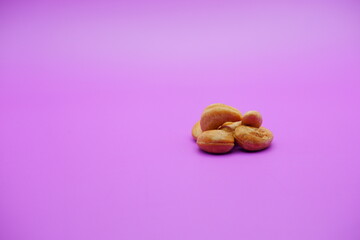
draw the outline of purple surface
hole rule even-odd
[[[360,128],[359,122],[360,56],[360,5],[354,1],[255,4],[202,2],[117,3],[97,1],[55,4],[35,1],[0,4],[0,240],[113,239],[136,240],[231,239],[261,240],[266,239],[317,240],[360,239]],[[207,155],[199,151],[191,138],[191,127],[199,118],[203,107],[216,101],[231,105],[243,111],[258,110],[264,115],[264,125],[274,132],[275,138],[271,148],[258,154],[238,151],[222,156]]]

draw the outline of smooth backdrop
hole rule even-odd
[[[360,16],[360,3],[355,1],[186,1],[43,1],[0,1],[0,240],[231,240],[356,240],[360,239]],[[269,150],[249,154],[236,149],[230,154],[218,156],[202,153],[191,138],[191,127],[199,119],[204,106],[218,102],[228,104],[242,111],[257,110],[263,114],[263,125],[273,131],[275,138]]]

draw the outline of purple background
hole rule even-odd
[[[0,2],[0,240],[67,240],[118,239],[131,240],[238,239],[255,240],[272,239],[279,240],[360,239],[360,126],[358,122],[360,115],[360,4],[355,1],[272,2],[247,4],[239,2],[191,1],[128,1],[85,1],[52,3],[33,1]],[[275,138],[271,149],[258,153],[245,153],[237,150],[227,155],[217,156],[201,153],[191,138],[191,127],[198,120],[204,106],[217,102],[233,105],[241,111],[258,110],[264,115],[264,126],[274,131]]]

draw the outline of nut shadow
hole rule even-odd
[[[191,142],[195,143],[195,145],[197,153],[203,156],[212,157],[220,157],[218,156],[228,157],[235,154],[244,154],[249,155],[258,154],[256,155],[272,152],[276,147],[273,142],[268,148],[258,151],[250,151],[243,149],[238,145],[236,144],[232,150],[226,153],[209,153],[202,150],[198,147],[196,145],[196,140],[191,137],[191,139],[190,137]]]
[[[248,151],[241,148],[237,145],[235,145],[233,149],[230,151],[226,153],[209,153],[202,150],[196,146],[196,149],[197,153],[203,156],[212,157],[218,157],[223,156],[219,159],[223,159],[223,157],[228,157],[232,156],[236,154],[247,155],[259,155],[263,154],[268,153],[274,150],[274,146],[270,145],[268,148],[258,151]]]
[[[274,150],[274,147],[272,143],[270,146],[262,150],[256,151],[250,151],[243,149],[237,145],[238,146],[235,146],[233,150],[236,148],[237,150],[233,152],[236,153],[251,154],[249,155],[254,154],[258,154],[270,152]]]

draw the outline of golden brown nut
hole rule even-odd
[[[273,135],[271,131],[263,127],[258,128],[247,126],[241,125],[235,129],[234,136],[236,141],[240,147],[246,150],[251,151],[257,151],[262,150],[270,146],[271,143],[273,139]]]
[[[262,118],[261,114],[257,111],[249,111],[245,113],[242,119],[242,124],[245,125],[254,127],[259,128],[261,126],[262,122]]]
[[[197,140],[198,137],[202,132],[200,125],[200,121],[196,122],[192,129],[192,136],[194,140]]]
[[[220,125],[219,130],[225,130],[223,131],[233,132],[237,127],[241,125],[242,122],[240,121],[236,121],[238,122],[225,122],[221,127]]]
[[[203,132],[200,135],[197,140],[197,143],[200,149],[206,152],[213,153],[226,153],[230,151],[234,146],[234,138],[232,134],[232,133],[226,131],[218,130],[209,130]]]
[[[235,122],[240,121],[242,117],[240,111],[232,107],[222,104],[212,104],[206,108],[202,114],[200,121],[200,125],[203,132],[204,131],[218,129],[223,123],[228,122]]]

